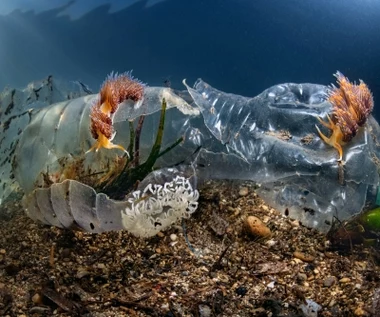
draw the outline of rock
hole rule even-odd
[[[106,269],[106,265],[103,263],[98,263],[97,265],[97,269],[98,268],[102,270]]]
[[[297,276],[297,280],[301,283],[305,282],[307,279],[307,275],[304,273],[298,273]]]
[[[267,216],[264,216],[262,221],[266,224],[267,223],[272,219],[270,217],[266,215]]]
[[[42,296],[38,293],[37,293],[33,295],[32,300],[33,303],[39,305],[41,305],[43,300]]]
[[[352,280],[350,278],[346,277],[343,278],[338,281],[341,283],[348,283]]]
[[[268,247],[272,247],[272,246],[276,245],[277,241],[276,241],[272,239],[270,241],[269,239],[266,243],[266,244]]]
[[[247,187],[241,187],[239,191],[239,196],[243,197],[248,195],[249,191]]]
[[[330,276],[326,278],[325,278],[323,282],[323,284],[325,287],[329,287],[333,286],[336,282],[336,280],[337,280],[335,276]]]
[[[61,257],[64,258],[69,258],[70,254],[71,254],[71,250],[68,248],[66,248],[62,250]]]
[[[357,316],[365,316],[367,315],[365,311],[364,311],[362,307],[359,306],[356,310],[355,308],[354,315]]]
[[[200,305],[199,306],[199,316],[204,317],[208,317],[212,316],[212,312],[211,308],[207,305],[202,304]]]
[[[271,236],[271,230],[258,218],[254,216],[248,216],[245,221],[245,229],[247,233],[255,237],[267,238]]]
[[[314,260],[314,256],[312,256],[308,254],[307,254],[299,251],[295,251],[293,254],[294,257],[301,260],[305,262],[313,262]]]
[[[245,296],[247,292],[247,288],[243,286],[238,286],[240,287],[237,287],[235,291],[237,295],[241,296]]]

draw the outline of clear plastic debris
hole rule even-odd
[[[62,182],[53,184],[47,188],[38,188],[23,197],[23,205],[29,217],[41,223],[62,228],[74,229],[97,233],[114,230],[126,230],[138,237],[150,237],[165,229],[181,218],[188,218],[197,208],[199,195],[194,185],[194,179],[190,170],[162,169],[149,174],[139,185],[137,189],[131,192],[121,201],[111,199],[103,193],[98,193],[91,187],[75,180],[66,180]]]
[[[6,88],[0,95],[0,112],[1,130],[0,153],[1,162],[0,167],[0,204],[14,191],[19,187],[16,181],[14,173],[14,154],[21,135],[24,130],[29,124],[33,116],[33,112],[38,112],[38,109],[46,107],[54,103],[87,95],[89,92],[88,87],[79,82],[68,82],[55,80],[50,75],[47,79],[31,83],[24,89],[16,89]]]
[[[305,304],[301,304],[300,307],[305,317],[317,317],[318,315],[318,311],[322,309],[322,308],[319,304],[314,301],[310,299],[305,299],[306,303]]]
[[[13,184],[14,188],[4,185],[0,194],[3,200],[17,187],[24,193],[23,206],[30,217],[43,223],[64,228],[74,228],[94,232],[125,229],[138,236],[148,237],[166,228],[178,219],[189,216],[197,207],[198,193],[194,184],[194,170],[189,166],[166,168],[180,163],[192,154],[198,146],[199,139],[192,139],[191,145],[185,142],[185,135],[195,136],[187,123],[191,117],[200,116],[199,109],[191,106],[168,87],[144,87],[140,100],[129,99],[119,104],[112,121],[114,131],[112,137],[118,143],[129,149],[131,154],[115,149],[104,149],[89,151],[94,143],[91,129],[90,114],[99,96],[84,92],[82,97],[50,104],[54,100],[47,90],[44,102],[35,107],[23,98],[12,111],[13,118],[18,119],[19,112],[26,117],[28,121],[13,120],[14,129],[5,131],[5,140],[11,140],[12,149],[5,148],[3,152],[6,161],[0,169],[4,176],[2,184]],[[128,184],[121,182],[120,191],[123,195],[116,200],[109,198],[101,189],[118,188],[119,183],[110,184],[114,179],[118,180],[118,175],[126,175]],[[69,97],[71,89],[63,87],[62,91]],[[29,88],[21,92],[28,97]],[[44,90],[49,83],[47,82],[40,87]],[[184,168],[189,169],[189,173],[183,174]],[[135,143],[130,149],[131,139]]]
[[[199,79],[192,88],[187,86],[189,92],[202,114],[204,123],[215,138],[225,146],[225,151],[218,153],[205,148],[197,156],[198,175],[202,178],[219,178],[251,180],[261,185],[258,191],[267,203],[290,216],[301,221],[304,225],[326,231],[330,228],[333,217],[343,220],[362,211],[362,208],[375,204],[379,182],[379,148],[380,128],[372,115],[351,141],[344,146],[343,162],[337,162],[337,151],[323,142],[317,133],[318,117],[327,120],[327,115],[331,114],[332,106],[327,100],[328,87],[314,84],[284,84],[271,87],[254,98],[249,98],[222,92]],[[328,130],[321,126],[322,131],[328,134]]]
[[[116,133],[114,143],[127,148],[130,137],[130,122],[144,115],[144,125],[152,128],[142,130],[140,138],[140,158],[142,162],[148,157],[154,143],[160,115],[162,97],[168,101],[162,146],[164,150],[182,137],[182,142],[157,159],[154,167],[158,171],[175,166],[171,175],[151,184],[161,186],[176,180],[176,169],[189,168],[192,172],[185,179],[193,179],[192,190],[196,189],[195,179],[199,183],[209,179],[230,179],[251,180],[260,185],[258,192],[269,204],[306,225],[327,232],[334,217],[344,220],[375,204],[378,190],[379,147],[380,127],[371,115],[353,139],[343,146],[343,162],[337,162],[337,151],[320,139],[316,124],[326,136],[330,131],[320,124],[319,117],[326,121],[333,108],[327,100],[329,87],[312,84],[284,84],[271,87],[254,98],[240,96],[219,91],[199,79],[192,88],[187,86],[187,91],[179,92],[168,88],[151,87],[146,90],[142,102],[127,101],[120,105],[113,118],[114,128]],[[61,186],[82,186],[90,205],[103,194],[94,191],[88,178],[110,168],[118,155],[117,149],[86,153],[93,144],[90,131],[89,112],[96,96],[88,94],[88,90],[84,85],[77,83],[72,87],[64,86],[61,90],[61,101],[72,95],[79,98],[51,105],[56,99],[47,92],[43,100],[30,101],[34,90],[29,88],[21,92],[15,91],[22,96],[14,102],[14,107],[2,115],[10,123],[9,128],[3,131],[3,140],[0,146],[3,162],[0,168],[2,174],[1,199],[6,198],[18,184],[29,199],[37,201],[38,208],[45,210],[53,191]],[[35,216],[40,221],[56,225],[55,218]],[[78,158],[85,160],[85,169],[75,170]],[[12,95],[11,91],[2,95],[4,101]],[[196,196],[191,194],[188,201],[190,205]],[[139,206],[139,197],[133,206]],[[45,92],[46,83],[40,87]],[[90,221],[80,227],[90,226]],[[104,224],[95,228],[105,229]],[[71,219],[61,220],[69,224]],[[37,204],[26,202],[30,207]],[[70,182],[62,183],[66,178]],[[122,226],[119,218],[118,227]],[[54,208],[50,208],[54,216]]]

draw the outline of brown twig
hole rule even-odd
[[[223,251],[216,262],[215,262],[211,268],[210,273],[215,270],[217,270],[221,269],[222,265],[221,267],[221,262],[225,255],[228,250],[232,244],[231,242]]]

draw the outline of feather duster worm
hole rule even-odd
[[[338,88],[333,85],[331,91],[328,95],[328,101],[332,104],[333,108],[331,117],[327,116],[328,122],[323,121],[320,117],[318,119],[322,125],[333,131],[330,137],[324,135],[316,125],[316,127],[319,134],[323,141],[336,149],[339,154],[339,161],[341,161],[343,157],[343,152],[342,145],[351,140],[357,133],[359,128],[364,125],[366,121],[373,109],[374,103],[372,94],[366,84],[361,79],[358,85],[352,83],[341,73],[338,71],[334,76],[337,78]]]
[[[120,75],[111,73],[106,79],[101,88],[99,97],[95,105],[91,109],[90,115],[91,121],[91,126],[90,128],[92,136],[97,142],[86,152],[97,151],[101,148],[111,149],[116,148],[128,153],[123,146],[112,143],[115,133],[113,127],[113,115],[121,102],[129,99],[136,102],[143,98],[144,86],[141,82],[133,78],[129,73],[121,74]]]

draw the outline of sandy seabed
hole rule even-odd
[[[225,182],[209,182],[201,191],[200,205],[193,217],[149,239],[137,238],[126,232],[113,232],[98,234],[78,232],[40,225],[27,218],[18,203],[9,205],[12,217],[0,220],[0,316],[92,316],[96,317],[129,316],[296,316],[380,316],[380,255],[378,249],[359,245],[343,250],[332,248],[324,235],[280,214],[262,201],[255,192],[254,186],[248,183],[240,184]],[[244,221],[250,214],[260,218],[272,232],[271,237],[265,239],[249,236],[244,229]],[[300,308],[307,300],[312,301],[322,306],[318,312],[305,314]]]

